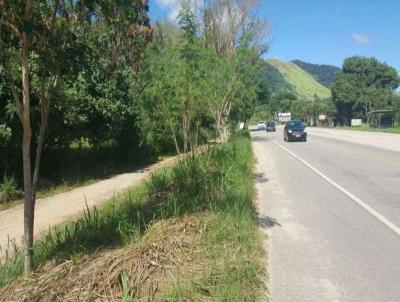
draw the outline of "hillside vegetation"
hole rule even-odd
[[[290,86],[293,92],[297,95],[299,99],[314,99],[315,95],[322,99],[330,97],[330,90],[326,87],[317,82],[314,77],[298,66],[296,64],[288,62],[284,62],[274,59],[270,59],[266,62],[273,67],[274,67]]]
[[[267,61],[263,61],[261,69],[263,74],[265,78],[266,85],[270,91],[271,94],[275,95],[277,94],[293,92],[293,88],[290,84],[285,78],[279,70],[272,65]]]
[[[335,76],[336,72],[340,71],[340,68],[336,67],[336,66],[320,64],[314,64],[306,62],[299,60],[294,60],[291,62],[297,65],[308,73],[314,77],[314,79],[324,86],[329,88],[331,86]]]

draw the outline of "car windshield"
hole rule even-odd
[[[272,122],[268,122],[267,125],[269,126],[273,126],[276,125]]]
[[[294,128],[303,128],[303,123],[300,121],[291,121],[287,124],[289,124],[289,127]]]

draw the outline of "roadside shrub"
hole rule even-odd
[[[8,177],[6,174],[3,178],[3,182],[0,185],[0,203],[3,203],[11,201],[16,199],[22,197],[22,192],[18,191],[16,182],[14,177]]]

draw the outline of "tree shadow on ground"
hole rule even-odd
[[[270,138],[263,136],[259,135],[256,135],[252,136],[252,141],[255,142],[267,142],[271,141],[271,138]]]
[[[257,183],[266,183],[270,180],[269,179],[265,177],[265,173],[261,172],[257,173],[255,173],[253,174],[255,179]]]
[[[263,228],[267,228],[267,229],[271,228],[275,226],[277,226],[281,227],[282,225],[274,218],[267,216],[263,214],[259,214],[258,217],[258,221],[261,227]]]

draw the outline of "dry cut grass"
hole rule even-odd
[[[128,301],[154,301],[160,293],[165,291],[168,286],[173,275],[192,260],[196,251],[196,241],[198,241],[198,234],[194,215],[180,219],[162,220],[152,226],[149,232],[140,243],[134,246],[99,252],[93,255],[79,259],[77,263],[71,260],[56,266],[44,266],[36,272],[34,279],[30,280],[19,279],[0,290],[1,301],[51,302],[60,301]]]

